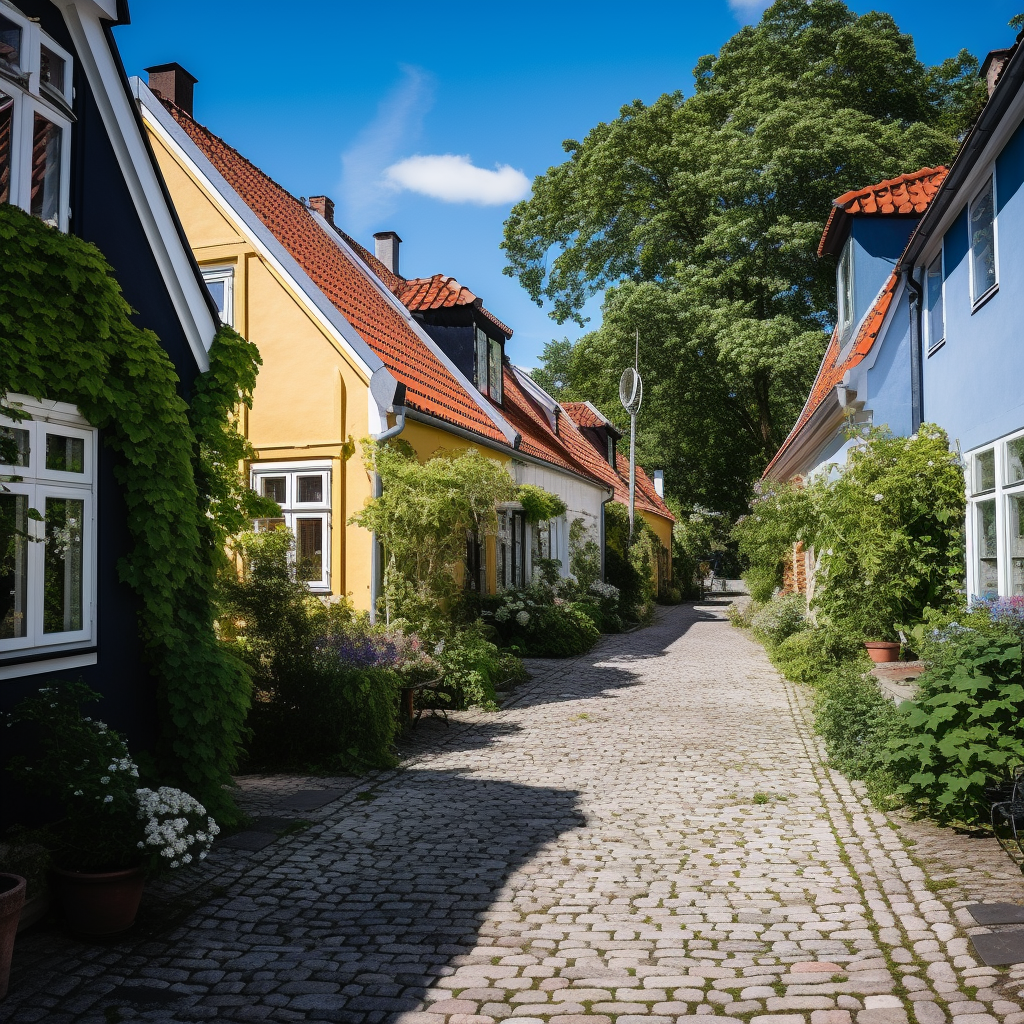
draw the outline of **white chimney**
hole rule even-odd
[[[654,473],[654,484],[655,490],[658,496],[663,499],[664,497],[664,470],[656,470]]]
[[[395,275],[399,277],[399,251],[402,240],[395,231],[382,231],[374,234],[375,250],[375,257]]]

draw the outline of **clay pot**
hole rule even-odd
[[[144,870],[139,867],[112,872],[94,873],[57,869],[53,871],[56,892],[63,908],[67,925],[72,931],[85,936],[106,936],[125,931],[133,925],[142,897],[145,879]]]
[[[878,641],[874,642],[865,642],[864,645],[871,659],[875,663],[885,663],[898,661],[901,645],[899,642],[887,642]]]
[[[0,1001],[7,996],[14,943],[21,911],[25,901],[26,881],[23,877],[11,874],[0,873]]]

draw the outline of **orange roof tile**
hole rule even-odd
[[[851,215],[892,215],[913,216],[923,214],[946,177],[947,167],[941,166],[936,168],[927,167],[860,189],[848,191],[834,200],[818,249],[819,256],[835,252],[841,229]]]
[[[890,277],[862,324],[852,345],[843,359],[839,361],[842,347],[839,341],[838,332],[834,332],[827,349],[810,394],[795,424],[762,475],[766,477],[784,454],[791,448],[804,427],[832,390],[843,381],[846,372],[861,362],[871,350],[887,314],[896,291],[899,278],[895,271]]]
[[[173,104],[164,103],[172,116],[227,182],[299,264],[312,281],[348,321],[400,382],[405,383],[408,405],[444,421],[472,431],[493,442],[508,443],[503,433],[399,312],[326,233],[304,205],[234,149]],[[383,278],[389,272],[367,251],[340,232],[358,253]]]
[[[473,306],[502,332],[510,338],[513,330],[499,320],[484,307],[480,298],[453,277],[436,274],[431,277],[403,280],[393,289],[401,301],[411,310],[418,311],[467,305]]]
[[[598,428],[611,424],[606,418],[588,402],[565,402],[563,407],[580,427]]]

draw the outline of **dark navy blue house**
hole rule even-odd
[[[139,325],[154,330],[174,363],[185,398],[196,375],[208,367],[207,353],[217,326],[216,315],[167,196],[131,96],[111,28],[129,21],[125,0],[0,0],[0,202],[18,206],[53,226],[96,244],[109,262]],[[48,529],[62,529],[60,538],[47,536],[45,545],[0,536],[0,552],[8,551],[0,566],[0,710],[7,710],[50,676],[80,678],[104,695],[102,717],[128,734],[134,748],[146,749],[156,736],[155,689],[141,656],[135,595],[118,579],[117,564],[129,544],[125,510],[114,475],[113,457],[98,432],[71,406],[10,395],[8,400],[22,405],[32,419],[0,424],[14,433],[20,453],[17,466],[0,467],[0,476],[17,476],[0,493],[15,521],[21,521],[26,508],[46,509]],[[9,796],[0,808],[0,824],[17,813]],[[17,346],[18,338],[1,338],[0,349]],[[0,781],[0,795],[11,789]]]

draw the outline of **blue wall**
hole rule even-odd
[[[910,290],[905,288],[895,309],[891,314],[889,329],[876,343],[877,354],[872,367],[867,371],[868,385],[866,408],[871,409],[873,426],[886,426],[895,435],[908,436],[913,429],[911,370],[910,301]]]
[[[887,280],[904,249],[912,231],[918,222],[917,218],[889,216],[885,217],[855,217],[851,230],[853,242],[854,274],[854,320],[855,326],[868,311]]]
[[[924,359],[924,417],[946,429],[952,442],[959,441],[964,452],[1024,426],[1024,340],[1021,336],[1019,297],[1024,293],[1024,140],[1024,128],[1019,127],[996,161],[997,245],[998,291],[976,311],[971,311],[969,242],[967,216],[968,194],[961,195],[961,213],[944,237],[944,274],[945,344]]]

